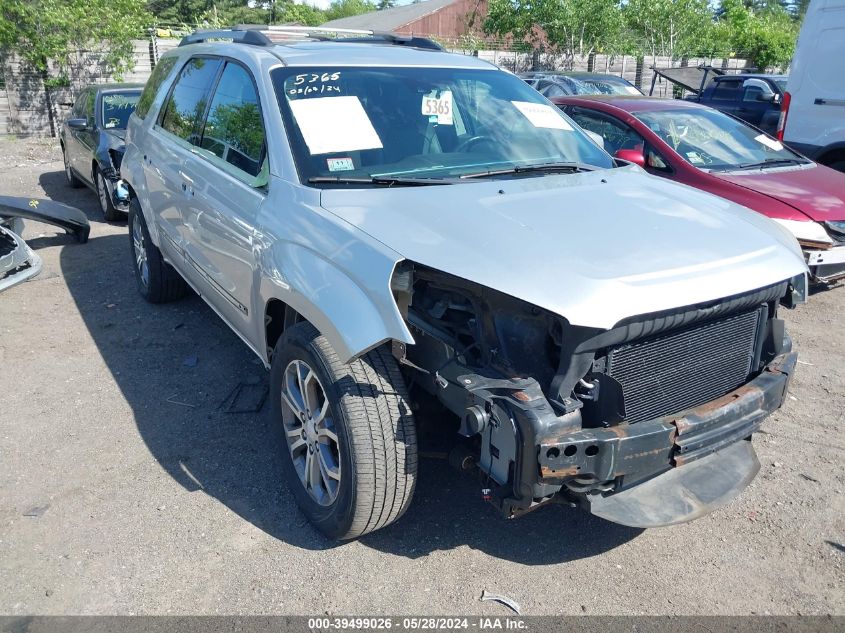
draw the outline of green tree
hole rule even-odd
[[[382,10],[394,7],[396,4],[395,0],[378,0],[377,7],[378,10]]]
[[[295,23],[312,26],[320,24],[324,21],[324,12],[312,5],[296,3],[292,0],[147,0],[147,8],[154,14],[158,24],[169,26],[183,26],[188,29],[199,27],[223,27],[238,24],[276,24]]]
[[[338,19],[371,12],[377,10],[377,5],[369,0],[335,0],[325,12],[325,17],[326,21]]]
[[[707,0],[629,0],[622,10],[624,21],[638,53],[654,56],[659,55],[674,58],[686,55],[700,54],[711,46],[713,23],[713,15]]]
[[[155,16],[157,23],[165,25],[195,25],[201,22],[208,12],[212,11],[215,4],[213,0],[146,0],[146,7],[148,12]]]
[[[724,48],[739,56],[746,56],[757,69],[764,70],[774,67],[786,67],[793,56],[798,33],[799,25],[782,6],[774,6],[759,11],[746,7],[742,0],[723,0],[721,7],[721,16],[716,24],[715,30],[716,38]]]
[[[75,52],[82,50],[95,50],[108,71],[119,77],[133,66],[133,46],[131,40],[144,32],[144,28],[150,23],[151,17],[137,0],[0,0],[0,49],[16,53],[46,78],[65,75],[72,63]]]
[[[563,55],[564,68],[572,68],[576,58],[584,59],[595,51],[611,54],[620,52],[622,37],[622,15],[616,0],[491,0],[488,15],[483,27],[486,33],[504,37],[511,37],[518,42],[527,42],[537,46],[546,46],[552,51]]]

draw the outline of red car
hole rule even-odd
[[[746,123],[708,107],[686,101],[615,95],[558,97],[551,99],[582,127],[601,136],[606,150],[617,157],[638,164],[649,172],[714,194],[745,206],[779,222],[793,233],[803,248],[810,271],[816,281],[826,282],[845,277],[845,174],[820,165],[789,149],[773,138]]]

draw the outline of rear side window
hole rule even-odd
[[[715,100],[734,101],[738,99],[742,83],[743,82],[733,80],[729,81],[724,81],[716,82],[713,92],[712,98]]]
[[[196,136],[199,121],[204,116],[211,87],[217,75],[221,63],[218,59],[194,58],[189,61],[181,71],[163,108],[160,124],[162,128],[192,144],[200,145]]]
[[[89,90],[86,96],[84,104],[83,116],[87,119],[89,125],[93,127],[94,121],[94,113],[96,98],[96,92],[93,90]]]
[[[75,102],[71,112],[71,118],[84,118],[84,108],[87,98],[88,91],[84,90],[79,96]]]
[[[134,113],[141,119],[145,118],[156,97],[163,82],[170,73],[176,63],[177,57],[165,57],[155,67],[144,88]]]
[[[265,143],[265,135],[259,103],[254,84],[248,72],[238,64],[229,62],[226,66],[221,76],[212,98],[202,136],[201,147],[223,161],[227,168],[233,168],[251,177],[257,177],[261,169]]]

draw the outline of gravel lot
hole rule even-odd
[[[815,293],[809,304],[785,314],[801,359],[788,402],[754,438],[763,469],[751,487],[729,507],[690,524],[646,531],[614,525],[565,507],[547,507],[516,521],[505,521],[481,501],[477,480],[454,473],[442,459],[423,458],[414,506],[398,524],[354,542],[336,546],[311,529],[280,482],[280,454],[264,414],[227,414],[220,405],[237,384],[266,384],[267,375],[252,354],[196,296],[165,306],[146,305],[134,289],[125,223],[102,223],[93,192],[66,187],[57,142],[3,140],[0,194],[53,198],[82,208],[92,221],[91,241],[83,246],[53,227],[27,222],[25,237],[45,262],[41,275],[0,295],[0,500],[0,614],[507,614],[503,606],[478,600],[484,588],[520,602],[524,614],[845,614],[845,478],[842,467],[845,456],[845,286]]]

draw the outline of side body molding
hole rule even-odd
[[[342,362],[348,362],[390,339],[412,344],[414,340],[399,311],[390,288],[391,275],[402,257],[362,231],[319,206],[319,192],[278,180],[271,184],[271,194],[261,211],[254,243],[257,262],[258,288],[254,315],[263,315],[269,301],[277,298],[310,322],[329,340]],[[266,340],[263,330],[259,340]],[[261,349],[267,354],[266,343]]]

